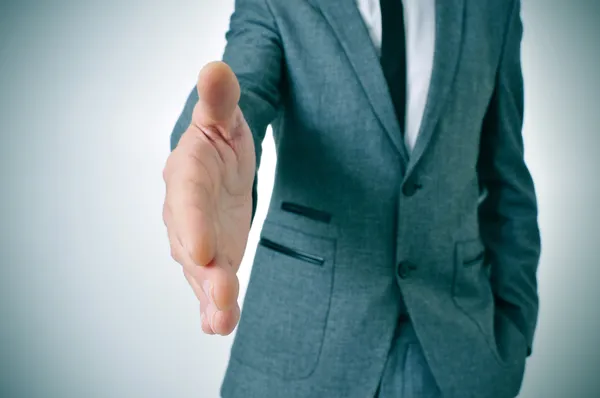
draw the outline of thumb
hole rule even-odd
[[[206,65],[200,72],[197,85],[199,100],[194,110],[191,122],[199,127],[216,127],[223,134],[228,134],[235,125],[236,115],[236,110],[240,97],[240,87],[237,78],[229,66],[222,62],[213,62]]]

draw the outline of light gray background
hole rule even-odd
[[[161,173],[168,151],[169,134],[202,65],[221,56],[233,0],[119,1],[0,1],[0,201],[0,397],[217,397],[232,338],[206,337],[200,331],[198,306],[178,267],[170,258],[161,212],[164,190]],[[529,360],[522,397],[597,397],[600,390],[600,321],[598,209],[600,100],[599,68],[600,6],[596,1],[523,0],[525,32],[523,58],[526,83],[526,121],[524,131],[527,157],[539,194],[543,252],[539,275],[542,306],[533,357]],[[262,221],[272,185],[274,157],[272,140],[266,139],[257,220]],[[244,295],[253,254],[249,249],[240,273]],[[251,235],[250,248],[256,243],[258,221]]]

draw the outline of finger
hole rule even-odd
[[[220,265],[213,261],[205,266],[199,266],[190,256],[187,250],[183,248],[178,237],[175,234],[173,228],[168,228],[169,238],[173,258],[183,266],[184,274],[200,300],[199,292],[203,292],[202,297],[206,297],[207,301],[213,303],[217,310],[230,310],[236,302],[239,292],[239,283],[235,269],[230,266],[228,262],[221,260]],[[172,213],[166,205],[165,216],[166,221],[171,223]],[[190,282],[194,281],[194,285]]]
[[[210,314],[206,314],[210,323],[212,315],[216,311],[228,311],[237,307],[237,300],[239,293],[239,281],[236,274],[236,268],[232,267],[229,260],[223,255],[218,256],[215,260],[210,262],[205,266],[199,266],[197,260],[192,259],[188,251],[183,248],[173,225],[173,213],[168,202],[164,205],[164,217],[168,232],[171,249],[171,254],[174,259],[183,266],[187,278],[194,290],[199,300],[206,298],[207,304],[202,306],[204,312],[208,303],[212,303],[214,309]],[[194,219],[192,215],[183,221],[189,222]],[[204,294],[200,296],[201,289],[204,289]],[[228,330],[228,325],[223,328]],[[193,278],[194,284],[190,282]]]
[[[167,203],[165,199],[165,201],[163,205],[163,209],[162,216],[165,227],[168,227],[171,220],[171,213]]]
[[[202,331],[206,334],[210,335],[214,335],[215,333],[209,323],[209,320],[202,309],[200,309],[201,325]]]
[[[194,277],[185,269],[183,271],[185,277],[193,291],[199,302],[200,310],[201,324],[203,332],[207,334],[214,334],[214,330],[212,328],[210,324],[209,319],[206,315],[206,309],[208,305],[208,299],[204,291],[200,286]]]
[[[219,253],[215,259],[213,267],[207,267],[204,271],[208,276],[208,278],[212,285],[211,298],[219,310],[226,311],[233,309],[237,305],[237,301],[239,294],[239,280],[237,276],[237,267],[232,267],[226,259],[224,254]]]
[[[173,228],[184,250],[195,265],[203,266],[209,264],[215,257],[217,245],[217,235],[215,218],[211,211],[215,206],[214,201],[204,184],[190,179],[183,180],[179,178],[171,181],[167,188],[167,200],[172,211]]]
[[[208,299],[204,291],[201,286],[195,278],[184,268],[183,271],[185,277],[201,306],[201,310],[204,312],[208,303]]]
[[[213,62],[206,65],[199,74],[197,87],[199,100],[194,109],[192,120],[192,124],[204,127],[216,127],[226,135],[231,131],[233,126],[237,121],[235,112],[240,98],[240,88],[239,83],[235,75],[229,66],[222,62]]]
[[[177,262],[183,265],[182,262],[183,261],[181,245],[174,229],[172,213],[167,203],[163,207],[163,220],[167,229],[167,231],[170,247],[170,253],[172,258]]]
[[[239,293],[239,282],[235,270],[229,266],[217,265],[216,262],[204,267],[192,265],[190,261],[184,261],[186,270],[204,292],[208,300],[208,303],[214,306],[215,310],[226,311],[233,309],[237,304],[237,300]]]
[[[183,247],[180,240],[176,234],[175,230],[172,226],[172,213],[169,206],[167,204],[164,211],[166,223],[168,224],[167,230],[169,239],[171,254],[172,258],[180,264],[182,265],[186,278],[194,278],[197,284],[201,287],[203,282],[210,286],[208,279],[212,278],[216,278],[217,282],[215,286],[219,286],[219,291],[223,290],[223,282],[219,283],[220,276],[218,275],[215,277],[210,275],[217,272],[202,272],[202,267],[198,266],[190,257],[186,250]],[[223,302],[223,296],[222,292],[219,296],[219,303]],[[228,282],[224,282],[233,286],[235,283]],[[239,288],[236,288],[236,299]],[[194,290],[197,294],[200,288],[199,288]],[[206,294],[204,294],[204,299],[208,300]],[[201,297],[197,295],[199,301]]]
[[[228,311],[220,311],[215,314],[212,321],[212,326],[214,331],[218,334],[223,336],[228,335],[232,333],[239,321],[240,315],[240,309],[236,302],[236,305]]]
[[[184,265],[184,274],[199,301],[201,305],[201,311],[208,326],[207,330],[221,334],[227,334],[232,331],[239,318],[239,307],[237,301],[239,293],[239,281],[233,268],[213,265],[206,267]],[[184,261],[184,263],[189,263],[189,261]]]
[[[216,334],[215,321],[216,316],[220,311],[216,307],[214,303],[210,298],[208,288],[210,282],[206,280],[200,283],[194,278],[190,278],[190,284],[195,291],[199,290],[198,296],[200,300],[201,323],[203,331],[208,334]]]

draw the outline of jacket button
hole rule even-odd
[[[409,197],[411,197],[415,195],[418,190],[422,188],[421,184],[415,181],[411,180],[408,180],[404,185],[402,191],[404,196]]]

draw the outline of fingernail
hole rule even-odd
[[[221,312],[221,311],[217,311],[219,310],[213,312],[210,323],[211,328],[215,334],[217,331],[215,327],[215,318],[217,314]]]
[[[214,296],[214,286],[207,280],[206,279],[203,283],[203,290],[209,299],[212,304],[218,309],[216,310],[220,310],[220,309],[217,305]]]
[[[210,283],[208,280],[204,280],[202,284],[202,288],[207,297],[210,299],[212,298],[211,292]]]
[[[209,324],[208,325],[208,331],[205,331],[206,334],[210,335],[215,333],[212,324],[213,323],[211,319],[209,318],[205,312],[201,312],[201,328],[204,332],[205,327],[204,326],[205,323]],[[207,319],[208,317],[208,321]]]

